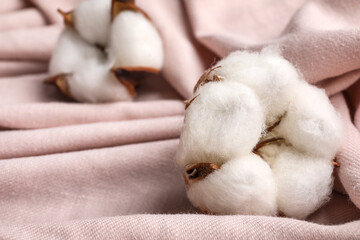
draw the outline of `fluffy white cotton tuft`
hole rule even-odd
[[[342,139],[342,125],[339,117],[329,100],[324,91],[308,84],[303,82],[292,91],[293,99],[288,108],[286,113],[276,131],[278,135],[286,139],[288,143],[289,143],[300,151],[313,156],[326,158],[330,160],[334,157]]]
[[[277,199],[279,210],[287,216],[299,219],[303,219],[312,213],[325,203],[329,198],[329,194],[331,193],[333,180],[332,175],[333,167],[330,160],[326,158],[319,158],[303,154],[292,148],[284,148],[277,158],[276,161],[272,167],[278,191]]]
[[[87,0],[78,5],[78,7],[73,11],[74,17],[74,24],[75,28],[80,35],[87,41],[92,44],[97,44],[103,46],[107,46],[110,29],[111,13],[111,0]]]
[[[125,86],[121,84],[115,76],[113,72],[111,72],[109,64],[99,61],[96,59],[91,59],[82,63],[72,74],[67,77],[70,93],[73,98],[78,101],[85,102],[90,102],[94,103],[99,102],[127,101],[132,100],[132,97]]]
[[[233,159],[222,165],[220,169],[215,171],[203,180],[193,183],[187,193],[190,200],[196,207],[200,207],[206,209],[211,212],[217,214],[225,214],[266,215],[273,216],[277,214],[277,207],[276,200],[277,192],[273,174],[269,166],[258,156],[254,154],[247,154],[249,155]]]
[[[161,69],[163,64],[163,49],[161,37],[156,29],[150,21],[140,12],[126,10],[120,13],[114,20],[111,27],[109,53],[115,62],[115,67],[136,67],[141,66],[150,68]]]
[[[267,118],[267,123],[271,123],[284,114],[292,96],[289,92],[289,89],[293,89],[295,84],[299,83],[301,79],[295,68],[286,60],[281,56],[278,49],[269,46],[259,53],[243,51],[236,51],[217,63],[215,66],[222,66],[212,72],[212,75],[216,74],[222,77],[227,81],[234,81],[242,83],[252,89],[258,96],[266,112]]]
[[[296,69],[273,48],[267,48],[257,54],[245,51],[237,51],[217,63],[205,79],[201,78],[201,84],[194,94],[197,98],[191,103],[186,112],[184,125],[176,158],[178,163],[185,171],[184,176],[187,187],[188,197],[195,206],[217,214],[251,214],[274,215],[278,211],[289,217],[304,219],[328,201],[332,186],[333,160],[342,140],[342,127],[340,118],[334,109],[324,91],[306,83]],[[208,166],[213,163],[220,168],[216,170],[198,166]],[[251,153],[255,147],[259,157]],[[270,145],[262,144],[269,140]],[[275,138],[276,144],[270,144]],[[261,132],[265,127],[269,130]],[[280,121],[278,125],[273,124]]]
[[[49,73],[52,75],[63,74],[70,73],[77,69],[83,62],[89,59],[104,59],[103,53],[98,49],[96,47],[89,44],[80,37],[74,30],[70,28],[66,28],[62,33],[59,39],[55,49],[52,54],[49,66]]]
[[[180,142],[180,147],[177,156],[177,160],[180,165],[185,165],[189,163],[208,162],[216,164],[221,164],[235,157],[250,153],[252,149],[260,139],[264,124],[264,117],[262,107],[258,98],[251,89],[237,82],[211,82],[201,87],[196,93],[198,96],[190,105],[187,110],[183,132]]]
[[[125,101],[131,100],[137,94],[132,83],[145,75],[138,72],[158,73],[161,69],[163,64],[163,56],[162,41],[159,34],[145,13],[136,7],[132,10],[122,10],[111,22],[112,0],[84,0],[72,13],[62,13],[68,26],[61,35],[50,62],[49,72],[51,76],[47,82],[55,83],[64,95],[81,102],[102,102]],[[126,74],[121,81],[117,80],[113,72],[122,67],[129,67]],[[133,8],[133,4],[123,2],[124,9]]]

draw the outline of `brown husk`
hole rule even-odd
[[[69,86],[67,80],[68,74],[58,74],[60,75],[56,75],[45,80],[44,83],[51,84],[57,85],[56,86],[62,94],[71,99],[73,99],[73,98],[70,93]]]
[[[200,163],[187,167],[186,168],[183,172],[183,177],[186,184],[187,185],[189,185],[189,181],[198,181],[203,179],[210,174],[216,170],[221,168],[219,166],[211,163]]]
[[[148,14],[141,9],[135,5],[135,1],[133,0],[112,0],[111,15],[111,20],[114,20],[117,15],[126,10],[136,11],[142,13],[145,17],[151,21],[151,19]]]
[[[74,18],[73,11],[65,12],[60,9],[56,10],[63,16],[65,25],[69,27],[74,27]]]
[[[195,99],[199,96],[201,95],[199,93],[198,95],[194,97],[190,100],[186,100],[184,101],[185,105],[185,110],[187,110],[187,109]]]
[[[144,78],[146,78],[152,75],[157,74],[159,73],[159,69],[144,67],[122,67],[120,68],[113,68],[112,71],[121,84],[123,84],[127,89],[131,96],[136,97],[137,94],[135,89],[138,84],[138,81]]]
[[[209,78],[209,74],[214,70],[221,67],[222,66],[218,66],[206,70],[202,75],[194,87],[193,92],[195,93],[199,87],[204,85],[209,82],[216,81],[222,81],[221,77],[217,76],[219,75],[214,75],[212,79]]]

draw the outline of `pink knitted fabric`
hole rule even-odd
[[[103,104],[78,104],[64,99],[54,87],[41,83],[47,76],[47,63],[63,25],[61,17],[56,13],[56,9],[71,10],[81,0],[0,0],[0,218],[0,239],[234,239],[360,239],[360,81],[360,0],[321,0],[313,1],[299,0],[285,1],[277,0],[227,1],[203,0],[138,0],[137,2],[151,17],[161,33],[165,46],[165,65],[161,77],[144,81],[136,102]],[[335,173],[337,179],[330,202],[304,221],[285,218],[256,216],[209,216],[198,213],[187,200],[181,176],[173,161],[182,124],[184,111],[183,100],[189,98],[194,85],[203,71],[218,59],[237,49],[259,49],[270,44],[276,44],[283,50],[284,56],[298,67],[309,82],[325,88],[342,117],[346,132],[345,139],[337,160],[341,166]]]

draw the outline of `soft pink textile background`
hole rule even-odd
[[[316,1],[296,0],[255,0],[249,1],[227,0],[138,0],[138,5],[148,12],[164,37],[165,63],[161,78],[144,80],[137,101],[128,103],[94,104],[81,104],[70,102],[61,96],[54,87],[41,83],[47,76],[47,63],[62,27],[62,21],[55,9],[69,10],[82,0],[0,0],[0,7],[0,235],[0,239],[171,239],[360,239],[360,80],[360,2],[356,0],[320,0]],[[270,44],[277,44],[283,51],[284,55],[300,69],[307,81],[324,88],[342,117],[346,134],[342,148],[336,159],[342,165],[336,172],[336,182],[331,201],[305,221],[283,218],[255,216],[208,216],[197,213],[188,202],[180,173],[173,161],[183,120],[184,108],[182,100],[191,96],[193,86],[204,69],[223,56],[236,49],[259,49]]]

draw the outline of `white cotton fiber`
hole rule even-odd
[[[107,45],[110,30],[111,14],[111,0],[86,0],[77,6],[73,13],[74,15],[74,25],[77,32],[87,41],[92,44],[97,44],[104,47]]]
[[[163,64],[163,49],[161,37],[156,29],[150,21],[142,13],[130,10],[126,10],[117,15],[113,22],[111,27],[109,53],[115,62],[114,67],[145,67],[157,69],[161,69]]]
[[[294,218],[304,219],[328,201],[332,186],[333,160],[342,140],[342,128],[340,119],[324,91],[306,83],[293,65],[283,58],[275,48],[267,48],[258,53],[243,51],[237,51],[217,63],[207,76],[201,78],[201,83],[194,93],[195,98],[187,108],[184,125],[176,158],[183,171],[188,197],[195,206],[208,212],[218,214],[250,214],[273,215],[278,212]],[[218,167],[211,169],[200,167],[210,165]],[[254,156],[253,149],[258,154]]]
[[[273,174],[269,166],[258,156],[254,154],[249,154],[242,157],[233,159],[222,165],[220,169],[214,172],[204,179],[196,182],[192,184],[187,193],[190,200],[196,207],[200,207],[206,209],[211,212],[217,214],[242,214],[265,215],[274,216],[277,212],[277,207],[276,200],[277,192]]]
[[[278,191],[277,199],[279,211],[283,212],[286,216],[301,219],[305,218],[316,210],[326,202],[329,198],[329,194],[331,193],[333,180],[332,175],[333,167],[330,160],[326,158],[318,158],[313,156],[300,153],[296,150],[291,148],[286,148],[277,158],[275,163],[272,167]]]
[[[180,142],[180,147],[177,156],[177,160],[181,166],[190,163],[194,163],[207,161],[216,164],[221,164],[237,156],[250,153],[253,147],[260,139],[264,124],[264,119],[263,110],[258,98],[251,89],[239,83],[233,82],[211,82],[199,88],[196,94],[199,95],[191,104],[187,110],[183,132]]]
[[[54,83],[64,95],[80,102],[107,102],[132,100],[136,94],[134,82],[140,83],[144,74],[138,74],[138,71],[156,73],[161,70],[163,63],[163,56],[162,41],[159,34],[145,12],[130,3],[122,2],[122,10],[112,21],[112,0],[85,0],[73,11],[67,14],[60,11],[65,18],[66,27],[59,39],[50,61],[49,72],[51,76],[46,82]],[[123,67],[128,67],[124,76],[119,80],[114,73]]]
[[[295,68],[279,54],[278,48],[268,47],[259,53],[255,53],[244,51],[236,51],[217,63],[215,66],[222,66],[211,73],[216,74],[222,77],[227,81],[234,81],[242,83],[252,89],[258,96],[266,112],[267,118],[267,123],[271,123],[277,120],[282,115],[283,115],[292,97],[288,90],[301,80]]]
[[[302,82],[292,91],[293,99],[287,110],[286,114],[283,118],[280,125],[276,128],[276,133],[287,140],[290,144],[299,150],[317,157],[324,157],[330,160],[334,157],[337,150],[340,144],[342,136],[342,127],[340,119],[325,93],[324,90],[319,89],[304,82]]]
[[[71,96],[76,100],[82,102],[93,102],[91,103],[100,102],[127,101],[132,100],[132,97],[125,86],[119,82],[119,80],[115,77],[114,73],[110,71],[110,65],[107,63],[99,61],[96,59],[91,59],[82,63],[74,72],[74,73],[67,78],[70,92]]]
[[[77,69],[82,63],[88,59],[100,59],[100,60],[104,58],[103,54],[100,50],[84,41],[74,30],[70,28],[66,28],[61,34],[57,44],[54,51],[53,51],[49,66],[49,73],[52,75],[65,74],[70,73]]]

